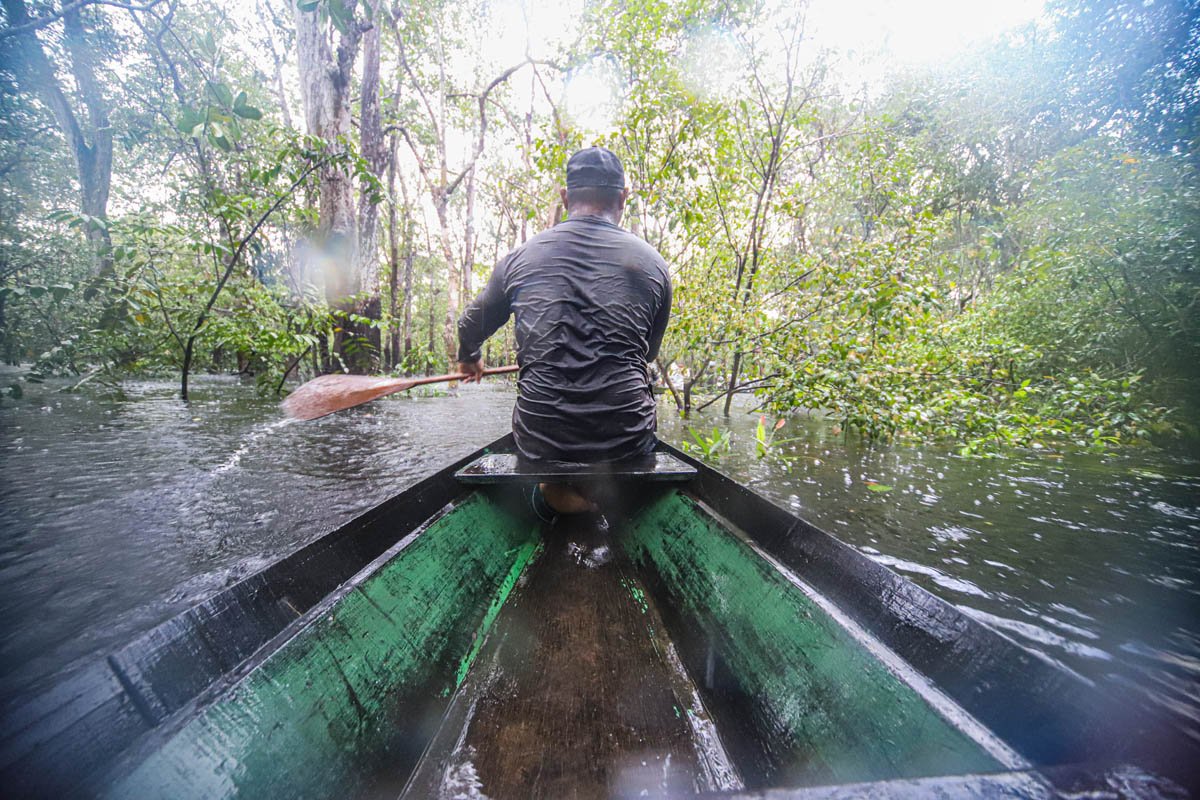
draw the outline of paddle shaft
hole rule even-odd
[[[409,381],[409,388],[422,385],[459,380],[464,380],[470,376],[463,373],[450,373],[442,375],[422,377],[404,380]],[[503,367],[489,368],[485,369],[483,373],[485,375],[505,374],[515,372],[519,370],[519,365],[508,365]]]

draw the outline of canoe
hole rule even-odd
[[[1176,726],[1012,641],[738,483],[667,445],[645,460],[601,468],[564,465],[536,472],[518,463],[507,436],[458,461],[316,541],[166,622],[102,660],[66,676],[53,689],[4,712],[0,726],[0,781],[6,796],[143,798],[606,797],[1051,797],[1120,790],[1124,797],[1174,797],[1196,786],[1200,749]],[[594,520],[543,523],[530,510],[530,485],[542,478],[591,483],[604,502],[607,531]]]

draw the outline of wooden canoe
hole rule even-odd
[[[194,607],[4,715],[0,732],[0,781],[6,796],[148,798],[417,798],[797,797],[1053,797],[1120,788],[1126,796],[1169,797],[1197,781],[1197,746],[1178,729],[1025,649],[736,482],[664,445],[654,458],[601,471],[564,467],[548,475],[521,471],[506,437],[436,474],[286,558]],[[563,521],[549,529],[529,511],[530,482],[544,477],[594,483],[606,499],[607,535],[588,524]]]

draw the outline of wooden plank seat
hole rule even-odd
[[[636,459],[588,464],[563,462],[533,462],[520,458],[516,453],[490,453],[482,456],[455,472],[455,478],[462,483],[475,485],[491,484],[547,482],[565,482],[580,483],[619,480],[663,482],[687,482],[697,476],[697,469],[668,452],[656,452]]]

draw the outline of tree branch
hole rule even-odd
[[[486,108],[488,96],[491,92],[524,66],[536,63],[533,59],[527,58],[505,70],[490,82],[477,97],[480,119],[479,134],[474,153],[470,161],[460,172],[453,182],[446,187],[445,192],[446,197],[452,195],[466,176],[472,172],[485,147],[485,139],[488,125]]]
[[[181,393],[182,399],[187,400],[187,378],[195,343],[208,317],[228,280],[231,276],[247,246],[267,220],[293,193],[312,173],[325,164],[326,159],[318,159],[307,166],[286,190],[278,195],[270,207],[261,215],[238,245],[228,260],[220,277],[204,308],[198,317],[186,342],[184,350],[182,385]]]
[[[697,412],[701,411],[727,395],[740,393],[757,384],[763,383],[779,377],[780,373],[772,373],[771,375],[745,382],[723,392],[706,401],[696,409]]]
[[[116,0],[76,0],[66,4],[57,11],[37,18],[31,18],[20,24],[8,26],[0,31],[0,40],[20,34],[33,32],[48,26],[58,20],[85,7],[95,5],[107,6],[127,10],[133,12],[148,12],[164,0],[150,0],[143,4],[120,2]]]

